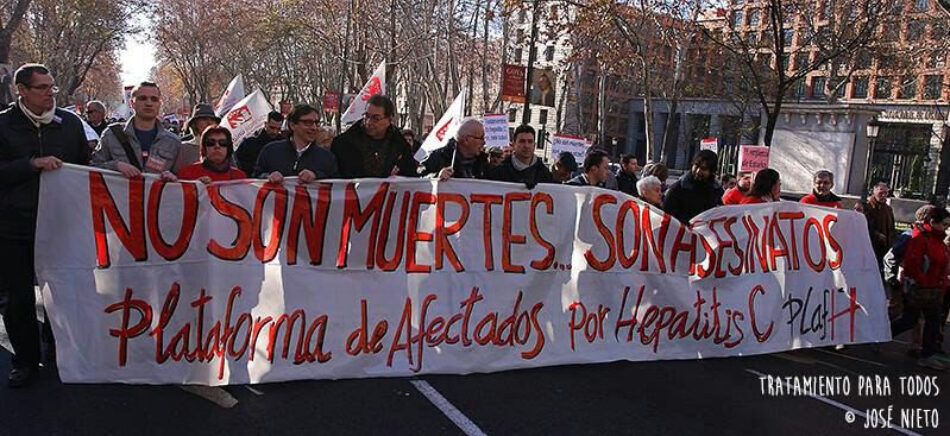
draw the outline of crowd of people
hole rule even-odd
[[[40,172],[54,170],[66,163],[89,165],[116,171],[129,178],[154,173],[166,181],[195,180],[206,183],[257,177],[277,184],[295,176],[300,184],[327,178],[385,178],[391,176],[494,180],[521,184],[532,190],[537,184],[562,184],[613,189],[636,197],[686,223],[702,212],[718,206],[781,201],[781,175],[772,168],[717,177],[718,156],[707,149],[695,154],[688,172],[667,186],[671,171],[662,163],[648,163],[641,169],[635,156],[622,156],[617,173],[611,170],[609,154],[593,147],[579,164],[573,153],[559,153],[549,167],[535,153],[536,130],[526,124],[515,128],[509,150],[485,150],[485,133],[481,122],[474,118],[465,119],[447,145],[430,153],[420,164],[413,158],[420,145],[412,130],[403,130],[394,125],[395,104],[383,94],[370,97],[364,117],[335,137],[321,125],[319,112],[314,106],[281,104],[281,111],[270,112],[264,127],[235,145],[230,131],[218,125],[221,120],[209,104],[197,104],[184,125],[184,137],[168,129],[161,116],[162,94],[157,84],[143,81],[132,89],[133,116],[127,122],[105,123],[106,106],[96,101],[86,105],[86,120],[55,106],[56,85],[48,68],[38,64],[26,64],[14,73],[19,99],[0,114],[0,296],[6,296],[3,317],[15,354],[8,384],[13,387],[28,386],[36,377],[41,354],[34,295],[33,245]],[[943,366],[934,356],[940,350],[949,299],[944,298],[950,261],[943,234],[950,224],[947,209],[932,207],[919,213],[912,229],[896,237],[893,212],[887,204],[888,185],[877,184],[868,202],[858,204],[867,217],[871,242],[889,288],[895,335],[924,321],[919,340],[919,365],[941,370]],[[824,170],[813,174],[814,190],[800,200],[804,203],[840,209],[842,199],[833,193],[834,175]],[[88,129],[96,131],[98,140],[92,145]]]

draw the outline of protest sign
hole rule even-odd
[[[361,119],[366,110],[367,102],[372,95],[381,94],[386,94],[386,63],[384,60],[378,67],[356,97],[352,99],[346,111],[341,119],[341,123],[352,123]]]
[[[323,102],[324,112],[329,113],[335,113],[339,111],[340,103],[340,93],[333,91],[324,91]]]
[[[739,171],[748,171],[757,172],[768,167],[769,163],[769,156],[770,148],[766,146],[742,145],[740,147],[739,160]]]
[[[62,170],[42,172],[36,241],[37,274],[57,342],[58,369],[63,382],[243,384],[285,380],[454,374],[580,363],[742,356],[835,344],[890,340],[884,292],[862,214],[789,202],[712,209],[694,218],[692,229],[648,204],[615,191],[542,184],[529,191],[521,185],[485,181],[413,179],[326,180],[304,185],[290,178],[283,185],[247,180],[212,184],[160,182],[155,176],[127,179],[117,173],[66,164]]]
[[[576,162],[583,162],[586,156],[587,150],[590,146],[586,139],[579,137],[564,135],[554,135],[552,140],[551,151],[552,158],[556,158],[561,152],[570,152],[575,158]]]
[[[227,113],[222,118],[222,125],[231,131],[233,142],[238,147],[244,138],[249,135],[260,129],[266,124],[267,116],[272,109],[262,92],[258,89],[239,102]]]
[[[239,101],[245,98],[245,92],[243,76],[240,74],[232,79],[225,91],[218,101],[215,107],[215,114],[219,117],[231,110]]]
[[[507,115],[503,114],[484,114],[483,119],[483,124],[485,136],[485,146],[489,148],[498,147],[507,147],[510,143]]]
[[[418,161],[421,162],[433,151],[446,145],[450,139],[454,136],[460,124],[464,117],[464,104],[466,89],[462,88],[460,92],[432,130],[426,137],[420,148],[413,157]]]
[[[715,153],[718,153],[718,137],[708,137],[702,139],[700,143],[700,150],[709,150]]]

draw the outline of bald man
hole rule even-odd
[[[474,118],[466,118],[462,122],[454,138],[445,146],[432,152],[426,160],[422,163],[425,175],[438,175],[439,179],[443,181],[452,178],[464,178],[485,179],[489,165],[488,155],[484,152],[485,136],[483,125],[480,121]]]

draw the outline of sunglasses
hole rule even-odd
[[[203,142],[203,146],[208,147],[218,146],[219,147],[226,148],[230,145],[228,139],[209,139],[204,141]]]

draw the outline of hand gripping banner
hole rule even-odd
[[[285,380],[404,376],[428,373],[460,374],[565,364],[738,356],[846,343],[890,340],[884,294],[862,214],[786,202],[717,208],[695,218],[692,231],[668,215],[620,192],[544,184],[530,191],[519,185],[482,181],[437,181],[425,179],[335,180],[303,185],[291,178],[281,185],[249,180],[216,184],[163,183],[153,178],[126,179],[114,173],[68,166],[42,175],[36,246],[38,275],[57,341],[58,367],[64,382],[189,383],[212,385],[273,382]]]

